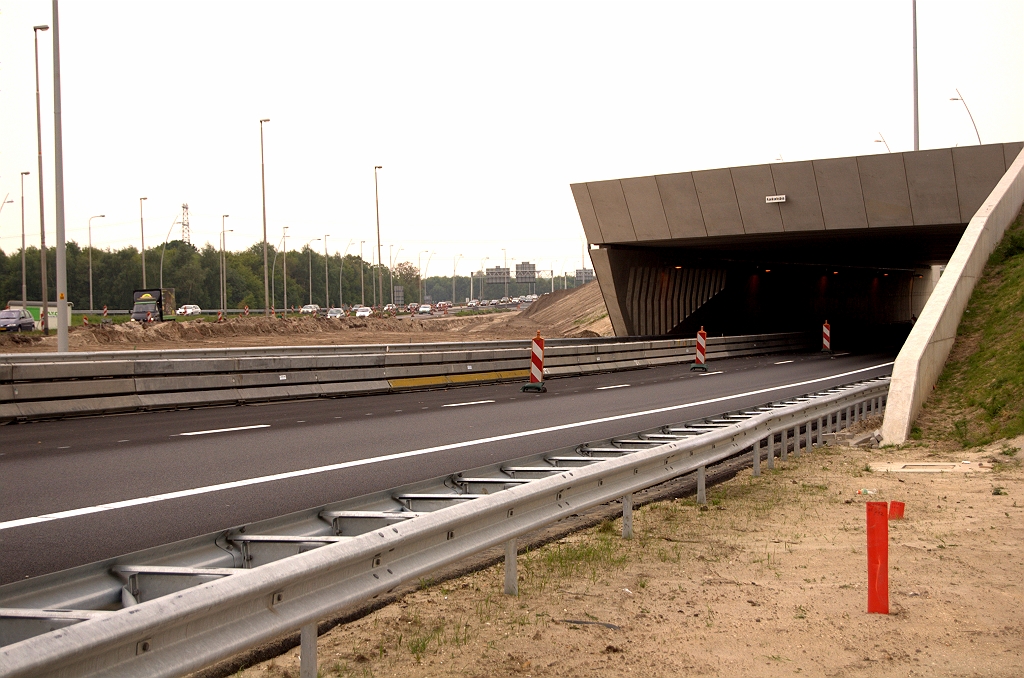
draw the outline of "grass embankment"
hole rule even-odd
[[[986,444],[1002,438],[1011,438],[1024,433],[1024,225],[1020,214],[989,259],[982,277],[977,284],[958,328],[956,339],[945,368],[912,433],[913,438],[967,448]]]

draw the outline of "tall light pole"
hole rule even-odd
[[[384,305],[383,296],[383,282],[382,273],[380,266],[382,262],[381,253],[380,225],[379,212],[379,196],[378,187],[377,170],[382,169],[382,166],[374,166],[375,194],[375,204],[377,228],[377,244],[378,280],[380,307]]]
[[[339,307],[343,308],[343,269],[344,259],[350,246],[352,245],[354,241],[350,239],[341,257],[339,273]]]
[[[88,241],[89,253],[88,257],[89,267],[89,306],[90,310],[94,310],[95,308],[93,297],[93,281],[92,260],[91,223],[92,219],[97,218],[105,218],[105,215],[90,216],[88,222]]]
[[[360,241],[360,275],[361,297],[361,306],[365,306],[364,272],[363,250],[363,246],[365,243],[365,241]]]
[[[390,303],[395,303],[395,291],[393,271],[394,266],[394,262],[400,254],[403,248],[401,246],[396,253],[392,257],[392,251],[393,245],[389,245],[389,269],[391,293],[390,298]]]
[[[507,269],[503,276],[505,280],[504,285],[504,297],[508,297],[508,275]],[[502,248],[503,254],[503,265],[506,270],[508,267],[507,262],[507,250],[504,248]]]
[[[269,316],[270,311],[269,296],[268,263],[267,228],[266,219],[265,180],[264,145],[263,124],[270,119],[260,119],[261,178],[262,208],[263,232],[263,257],[265,300],[264,306],[265,316]],[[285,248],[285,266],[286,268],[287,251]],[[286,278],[285,280],[285,294],[286,292]]]
[[[961,101],[964,105],[968,113],[975,130],[979,145],[983,145],[982,144],[978,130],[972,115],[966,102],[963,98],[958,89],[956,89],[957,93],[957,97],[950,98],[951,101]]]
[[[222,216],[222,226],[220,242],[221,284],[220,294],[221,306],[221,311],[226,313],[226,272],[225,249],[226,231],[225,220],[230,216],[226,214]]]
[[[484,270],[484,264],[490,257],[483,257],[480,262],[480,270],[485,273],[485,280],[486,278],[486,274]],[[470,280],[471,284],[470,293],[470,299],[474,298],[473,295],[473,277],[471,272]],[[483,282],[482,281],[480,291],[480,296],[482,297]]]
[[[424,271],[425,273],[428,268],[429,270],[429,264],[432,257],[437,252],[430,252],[428,256],[428,260]],[[423,282],[424,284],[424,295],[425,293],[425,277],[427,276],[423,276],[424,280]]]
[[[882,143],[884,144],[886,148],[888,153],[891,153],[891,150],[887,143],[887,141],[885,140],[883,135],[879,131],[879,139],[874,140],[875,143]]]
[[[312,250],[310,246],[312,242],[321,240],[321,238],[314,238],[306,243],[306,249],[308,250],[309,260],[309,304],[313,305],[312,282],[312,265],[311,260]]]
[[[167,243],[173,230],[174,226],[180,224],[180,223],[175,216],[171,224],[163,242],[161,253],[159,273],[159,285],[161,289],[164,287],[163,275],[164,261]]]
[[[330,235],[326,233],[323,239],[325,254],[325,309],[329,310],[330,308],[329,298],[328,267],[329,258],[328,256],[327,239]]]
[[[912,11],[913,33],[912,37],[913,59],[913,112],[914,118],[913,122],[914,134],[914,151],[920,150],[919,139],[919,115],[918,92],[918,69],[917,46],[916,0],[912,0]]]
[[[423,304],[424,289],[423,288],[422,261],[422,253],[429,253],[428,249],[418,253],[417,266],[417,272],[419,279],[419,298],[420,304]]]
[[[24,210],[24,178],[30,172],[21,172],[21,226],[22,244],[21,253],[22,275],[22,283],[21,287],[22,295],[22,309],[27,311],[27,296],[26,273],[26,252],[25,254],[26,244]]]
[[[283,317],[287,317],[287,312],[288,308],[287,301],[287,231],[289,227],[285,226],[282,231],[283,253]]]
[[[453,268],[452,291],[452,304],[455,305],[456,279],[456,275],[457,265],[459,261],[464,255],[459,254],[454,258]]]
[[[67,292],[67,277],[63,169],[61,84],[60,69],[58,1],[52,0],[53,38],[52,42],[54,139],[55,218],[56,222],[56,271],[58,331],[58,353],[69,352],[69,320]]]
[[[139,199],[140,207],[140,226],[141,246],[142,268],[142,287],[143,289],[147,288],[145,257],[144,232],[143,211],[143,201],[147,200],[147,197],[142,197]]]
[[[41,138],[41,122],[38,61],[38,32],[50,30],[46,25],[33,26],[34,34],[35,62],[36,96],[37,140],[39,199],[39,213],[41,246],[40,250],[41,262],[41,281],[42,301],[41,322],[44,335],[49,335],[48,314],[47,268],[47,252],[45,241],[44,207]]]
[[[271,283],[271,301],[272,305],[276,304],[276,291],[275,284],[276,264],[276,260],[281,251],[276,246],[275,255],[271,267],[271,273],[270,277]],[[279,243],[283,242],[284,236],[282,236],[282,240]]]

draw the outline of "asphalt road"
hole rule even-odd
[[[445,390],[102,417],[12,425],[0,429],[0,584],[421,480],[513,458],[819,390],[829,386],[890,373],[892,355],[825,356],[812,354],[729,359],[710,363],[710,374],[691,373],[688,365],[551,380],[546,394],[522,394],[516,384],[483,385]],[[357,460],[370,460],[356,467],[299,473],[305,470]],[[109,508],[105,503],[139,500],[133,506]]]

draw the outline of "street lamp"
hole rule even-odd
[[[143,207],[143,202],[149,198],[143,197],[139,198],[140,206],[140,224],[141,246],[142,268],[142,288],[144,289],[147,287],[146,278],[145,253],[144,236]]]
[[[457,254],[454,260],[453,267],[452,292],[452,303],[454,307],[455,302],[456,282],[456,275],[457,265],[459,261],[464,256],[461,254]]]
[[[263,257],[265,300],[264,306],[265,316],[269,316],[270,310],[269,305],[268,257],[267,234],[266,216],[265,183],[264,145],[263,124],[270,119],[260,119],[261,177],[262,209],[263,231]],[[286,263],[286,253],[285,255],[285,265]]]
[[[343,308],[343,269],[344,259],[347,255],[347,251],[354,241],[350,239],[341,257],[339,275],[339,307]]]
[[[46,268],[47,262],[47,251],[45,243],[44,208],[41,137],[41,125],[39,79],[38,58],[38,32],[50,30],[46,25],[33,26],[34,36],[35,61],[36,99],[38,170],[39,198],[40,240],[42,308],[41,322],[44,335],[49,335],[48,316],[48,297]]]
[[[363,246],[365,243],[365,241],[360,241],[360,275],[361,297],[361,306],[365,306],[364,272],[363,250]]]
[[[283,253],[283,317],[287,318],[287,312],[288,308],[287,301],[287,231],[289,227],[285,226],[282,231]]]
[[[507,270],[503,273],[504,281],[504,297],[508,297],[508,274]],[[507,250],[504,248],[502,248],[503,254],[503,265],[506,270],[508,268],[507,261]]]
[[[480,270],[486,274],[484,270],[484,262],[490,258],[488,257],[482,257],[480,264]],[[473,299],[473,276],[471,272],[470,279],[471,286],[470,289],[470,298]],[[482,297],[483,282],[482,281],[480,291],[480,296]]]
[[[306,243],[306,249],[308,250],[309,258],[309,262],[308,266],[309,272],[309,302],[312,306],[313,303],[312,288],[312,266],[311,261],[312,249],[309,247],[312,242],[321,240],[321,238],[314,238]]]
[[[424,303],[423,302],[423,297],[424,291],[423,286],[422,263],[422,253],[428,253],[429,255],[429,250],[425,250],[418,253],[417,264],[417,272],[419,279],[419,284],[418,286],[419,290],[420,304]]]
[[[105,218],[105,215],[90,216],[88,222],[88,239],[89,253],[88,257],[89,267],[89,306],[90,310],[94,310],[95,308],[93,297],[93,278],[92,263],[91,222],[93,218]]]
[[[26,273],[26,256],[25,254],[26,246],[24,212],[24,177],[31,173],[27,172],[21,172],[21,228],[22,242],[21,254],[22,272],[22,309],[27,311],[27,296]],[[90,286],[91,284],[91,274],[90,276]]]
[[[961,101],[964,105],[968,113],[975,130],[979,145],[983,145],[982,144],[978,130],[972,115],[966,102],[963,98],[961,94],[957,88],[956,91],[958,96],[950,98],[951,101]]]
[[[875,143],[882,143],[884,144],[886,148],[888,153],[891,153],[891,150],[888,145],[883,135],[879,131],[879,139],[874,140]]]
[[[226,269],[225,252],[226,238],[225,219],[230,216],[226,214],[222,216],[222,226],[220,242],[221,284],[220,294],[221,306],[222,312],[226,312]]]
[[[276,264],[276,260],[280,252],[279,248],[275,247],[275,254],[271,268],[271,273],[270,277],[271,283],[271,303],[276,305],[276,291],[275,284]],[[279,244],[283,242],[285,236],[283,235]],[[284,231],[286,231],[288,227],[284,227]]]
[[[395,303],[395,291],[393,270],[394,266],[394,262],[400,254],[403,248],[401,246],[396,253],[392,257],[392,251],[393,245],[389,245],[389,271],[391,292],[390,297],[390,303]]]
[[[328,256],[327,239],[330,235],[326,233],[323,239],[325,252],[325,309],[328,310],[330,309],[329,297],[328,268],[329,257]]]
[[[380,306],[383,306],[383,282],[382,273],[380,266],[382,262],[381,253],[380,227],[379,212],[379,198],[377,174],[377,170],[382,169],[382,166],[374,166],[375,194],[375,204],[377,228],[377,245],[378,281]]]

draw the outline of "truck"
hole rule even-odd
[[[133,295],[133,305],[131,313],[131,320],[139,322],[173,320],[175,313],[175,299],[174,288],[164,288],[160,289],[154,289],[134,290]]]

